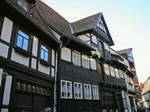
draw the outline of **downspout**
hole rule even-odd
[[[58,69],[59,67],[59,63],[58,62],[60,61],[59,54],[59,53],[63,47],[63,43],[62,42],[60,46],[56,51],[57,56],[56,54],[57,62],[55,59],[56,62],[54,63],[58,63],[56,64],[57,66],[55,70],[55,74],[54,72],[55,76],[54,83],[54,107],[53,108],[54,112],[57,112],[57,103],[58,105],[57,100],[57,91],[58,77],[58,72],[56,72],[60,69]]]
[[[61,39],[61,44],[59,48],[56,50],[57,55],[56,59],[57,57],[57,63],[56,61],[57,65],[55,72],[55,77],[54,81],[55,79],[54,86],[54,102],[53,111],[56,112],[58,112],[56,111],[60,108],[56,106],[58,105],[59,107],[58,103],[59,105],[59,100],[58,102],[59,98],[58,99],[59,92],[58,94],[59,91],[57,90],[61,90],[57,87],[59,86],[58,83],[59,85],[60,72],[56,72],[59,70],[60,70],[60,60],[61,62],[60,57],[60,52],[63,47],[68,44],[69,44],[70,40],[70,39],[65,40],[67,41],[63,41],[63,37],[61,37],[60,41]]]

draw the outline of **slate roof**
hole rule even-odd
[[[16,2],[18,1],[14,0],[6,0],[6,2],[10,4],[14,9],[15,7],[15,11],[16,10],[26,17],[29,21],[31,21],[36,27],[40,29],[54,40],[58,42],[59,41],[55,38],[53,37],[55,37],[52,32],[51,33],[48,27],[44,22],[43,20],[38,13],[38,11],[36,7],[35,6],[32,10],[32,16],[31,16],[21,9],[22,8],[18,6]]]
[[[42,1],[38,1],[37,6],[39,7],[40,11],[43,16],[44,18],[45,16],[45,18],[49,24],[57,28],[57,30],[58,30],[64,33],[68,33],[66,34],[70,33],[70,31],[69,22],[63,17],[50,7],[43,2]]]
[[[93,29],[93,28],[95,25],[97,21],[100,16],[100,13],[96,13],[98,14],[95,14],[91,16],[85,18],[75,22],[71,23],[72,28],[74,32],[75,33],[82,32]]]
[[[62,36],[70,39],[73,41],[80,43],[81,46],[85,46],[86,47],[94,50],[94,49],[83,41],[81,39],[77,38],[71,34],[70,25],[69,27],[69,22],[54,10],[47,5],[44,2],[40,1],[39,1],[35,4],[37,4],[32,10],[32,16],[28,16],[30,15],[28,14],[19,7],[16,2],[18,1],[16,0],[4,0],[8,3],[19,12],[23,15],[30,21],[36,25],[36,27],[37,27],[43,31],[54,40],[58,42],[58,41],[53,34],[49,29],[49,27],[56,31],[58,33]]]
[[[133,49],[131,48],[127,48],[129,49],[125,49],[117,51],[119,54],[127,54]]]

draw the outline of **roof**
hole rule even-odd
[[[38,1],[37,6],[38,6],[43,17],[45,17],[45,18],[50,25],[56,27],[57,29],[58,30],[65,33],[70,33],[70,31],[69,22],[63,17],[50,7],[43,2],[42,1]]]
[[[100,15],[100,13],[96,13],[98,14],[95,14],[91,16],[85,18],[75,22],[71,23],[71,25],[74,31],[74,33],[82,32],[93,29],[93,28],[95,25]]]
[[[84,46],[85,46],[94,50],[92,47],[87,44],[82,40],[78,38],[77,38],[73,35],[71,34],[71,30],[69,25],[70,23],[63,17],[54,10],[44,3],[45,2],[40,1],[37,3],[37,7],[38,7],[41,14],[45,19],[49,26],[56,31],[58,32],[56,33],[58,33],[64,37],[65,37],[74,41],[83,45]]]
[[[51,28],[62,36],[72,40],[73,41],[80,43],[81,46],[84,46],[88,48],[93,49],[93,48],[80,39],[75,37],[75,36],[71,34],[70,25],[69,27],[69,22],[54,10],[44,3],[45,2],[39,1],[36,3],[36,8],[35,6],[32,10],[32,16],[30,16],[17,5],[16,4],[16,0],[4,0],[8,3],[19,12],[35,25],[39,28],[49,36],[52,38],[54,39],[52,40],[58,41],[53,34],[50,29]]]
[[[14,9],[15,7],[15,11],[16,10],[26,17],[29,21],[31,21],[34,25],[45,33],[50,37],[51,37],[51,39],[55,40],[57,43],[58,41],[53,34],[49,29],[48,27],[43,20],[43,18],[39,15],[38,10],[35,6],[32,10],[32,16],[28,16],[30,15],[28,14],[24,11],[21,9],[22,8],[17,5],[16,4],[16,0],[6,0],[8,4],[9,3],[12,7],[13,6]]]
[[[117,51],[119,54],[128,54],[132,49],[133,48],[128,48],[126,49],[125,49]]]

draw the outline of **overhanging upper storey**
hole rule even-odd
[[[111,46],[112,45],[114,45],[114,43],[110,34],[107,26],[102,13],[99,13],[88,17],[72,23],[70,25],[72,30],[72,34],[77,35],[79,35],[87,33],[92,33],[103,41],[107,43]]]

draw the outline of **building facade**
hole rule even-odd
[[[150,76],[144,83],[142,89],[142,102],[141,103],[144,107],[149,108],[150,108]]]
[[[51,8],[41,1],[31,0],[1,0],[0,3],[0,56],[0,112],[9,112],[14,111],[19,112],[23,111],[32,112],[39,112],[48,107],[53,109],[54,112],[58,111],[59,112],[96,112],[100,111],[105,112],[130,112],[133,105],[135,110],[134,100],[133,95],[134,91],[131,72],[129,66],[128,60],[110,47],[115,44],[114,43],[102,13],[99,13],[72,23],[70,23],[64,18]],[[129,100],[131,104],[128,104]]]
[[[133,82],[136,94],[135,93],[136,104],[136,106],[138,102],[141,101],[142,97],[141,96],[141,91],[138,79],[137,75],[136,70],[134,59],[132,51],[132,48],[127,48],[129,49],[124,49],[117,52],[119,53],[127,59],[129,63],[130,69],[130,71],[133,75]]]
[[[0,13],[0,64],[0,109],[1,112],[13,112],[11,111],[20,112],[22,111],[33,112],[41,111],[44,107],[49,107],[53,108],[54,102],[54,83],[55,75],[57,68],[57,49],[59,48],[59,44],[56,39],[45,24],[42,17],[38,16],[37,10],[34,6],[36,1],[10,0],[1,0],[0,3],[1,10]],[[34,7],[32,10],[28,10],[32,8],[30,7]]]

